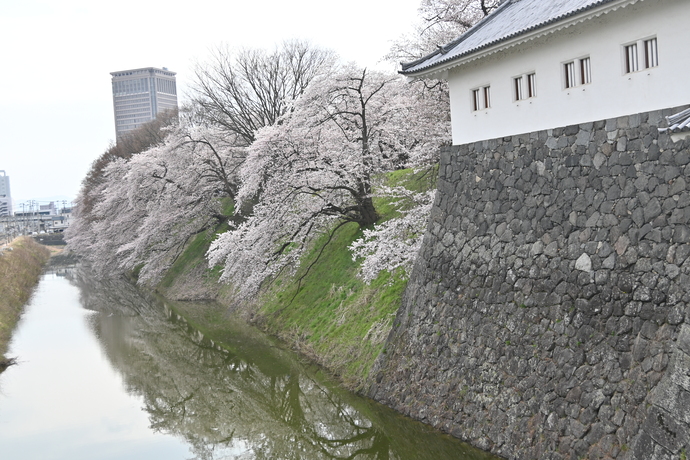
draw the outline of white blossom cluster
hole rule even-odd
[[[180,255],[188,242],[202,231],[214,232],[219,223],[227,221],[231,228],[215,238],[207,254],[210,266],[222,268],[221,280],[235,287],[238,300],[250,300],[266,282],[282,272],[294,272],[317,235],[332,234],[345,223],[355,223],[364,229],[364,237],[351,246],[355,259],[363,258],[362,275],[369,282],[381,270],[408,269],[419,246],[433,198],[432,194],[385,188],[379,182],[384,173],[405,167],[424,168],[437,161],[439,146],[449,141],[448,99],[444,88],[429,89],[422,84],[405,82],[399,76],[348,66],[332,67],[313,78],[297,98],[279,103],[286,109],[280,117],[249,135],[231,134],[227,125],[216,125],[203,117],[192,117],[164,129],[162,140],[144,151],[126,157],[108,160],[78,199],[77,218],[68,235],[69,246],[89,260],[97,274],[106,275],[138,270],[140,282],[156,284]],[[380,217],[374,201],[374,192],[400,202],[400,217],[376,224]],[[223,216],[220,208],[223,198],[234,202],[235,216]]]
[[[360,273],[361,277],[368,283],[377,278],[381,271],[394,272],[400,268],[406,276],[408,276],[421,245],[436,191],[421,192],[415,192],[399,187],[395,189],[387,189],[380,195],[384,196],[401,198],[399,202],[402,206],[407,205],[407,209],[400,209],[401,216],[377,224],[371,229],[363,229],[363,236],[355,241],[349,246],[354,260],[363,259],[361,264]]]
[[[447,45],[455,40],[480,20],[498,7],[504,0],[421,0],[419,8],[419,19],[412,32],[407,33],[395,40],[386,58],[396,63],[413,61],[438,50],[439,48]]]
[[[293,110],[275,124],[259,131],[240,173],[241,185],[238,195],[238,208],[244,208],[248,202],[254,203],[252,212],[243,223],[218,237],[209,250],[209,263],[223,266],[222,280],[234,283],[240,297],[249,298],[257,292],[264,281],[284,270],[294,271],[313,237],[335,229],[342,223],[354,222],[365,228],[374,224],[379,217],[373,202],[373,193],[378,175],[409,164],[420,165],[435,160],[440,143],[448,141],[448,126],[439,116],[445,117],[443,97],[433,96],[393,76],[350,66],[315,81],[302,97],[295,101]],[[388,222],[365,234],[365,241],[356,247],[358,256],[365,257],[364,267],[365,278],[369,279],[375,265],[386,267],[408,266],[417,249],[429,210],[430,194],[419,194],[411,201],[416,205],[401,212],[400,218]]]
[[[235,170],[243,160],[244,154],[225,142],[224,137],[212,129],[202,127],[190,129],[179,127],[170,129],[164,142],[128,159],[116,159],[105,168],[103,182],[97,187],[81,194],[78,199],[77,210],[82,209],[84,200],[90,199],[97,203],[88,215],[78,214],[67,236],[70,247],[85,257],[97,273],[102,275],[120,273],[141,267],[140,282],[156,282],[175,260],[191,237],[209,228],[220,215],[219,197],[228,196],[232,192]]]

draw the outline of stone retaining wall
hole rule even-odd
[[[690,325],[690,308],[690,140],[674,143],[657,129],[678,108],[451,147],[442,152],[437,198],[425,240],[385,350],[375,367],[369,393],[374,399],[499,455],[513,459],[565,459],[594,458],[679,459],[690,453]]]

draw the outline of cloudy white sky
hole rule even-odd
[[[420,0],[351,0],[336,2],[309,0],[167,0],[117,0],[110,2],[87,0],[0,0],[0,168],[10,176],[11,191],[16,210],[19,203],[28,199],[41,200],[51,197],[74,198],[81,181],[91,164],[115,138],[109,72],[144,67],[166,67],[177,73],[179,99],[183,100],[191,80],[194,63],[205,61],[211,49],[224,42],[239,47],[271,48],[284,39],[308,39],[312,44],[335,50],[345,61],[353,60],[364,66],[381,66],[380,59],[389,49],[391,41],[412,30]]]

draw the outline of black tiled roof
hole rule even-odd
[[[469,55],[490,46],[541,28],[594,8],[618,0],[509,0],[500,5],[498,9],[478,23],[454,41],[440,48],[436,51],[416,61],[402,64],[402,74],[411,74],[430,69],[458,58]]]

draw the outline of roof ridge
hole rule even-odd
[[[508,5],[514,3],[521,1],[522,0],[506,0],[499,4],[499,6],[492,12],[473,25],[459,36],[459,37],[452,41],[447,43],[446,45],[438,46],[438,49],[414,61],[407,63],[401,63],[402,71],[419,64],[424,61],[438,54],[446,54],[454,48],[474,34],[482,25],[491,20]]]

